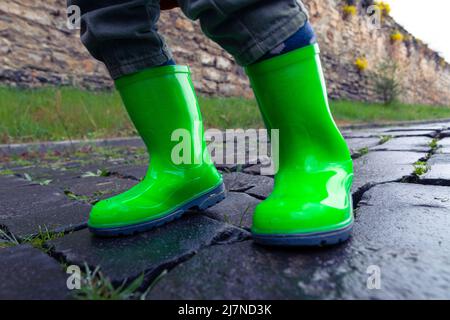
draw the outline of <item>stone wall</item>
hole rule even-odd
[[[384,20],[382,29],[371,31],[362,10],[357,16],[345,19],[342,13],[342,1],[334,0],[305,0],[305,4],[309,7],[311,20],[318,34],[329,93],[332,98],[368,101],[379,101],[380,98],[373,89],[372,75],[382,61],[389,59],[397,61],[399,65],[403,92],[401,98],[404,102],[450,106],[450,66],[440,59],[438,55],[412,36],[406,42],[392,43],[390,36],[394,30],[399,30],[406,35],[411,36],[389,17]],[[0,0],[0,84],[17,86],[34,87],[46,85],[73,85],[93,89],[110,88],[112,84],[102,64],[94,61],[80,43],[77,32],[66,28],[64,1],[50,0]],[[191,65],[194,83],[199,92],[205,95],[242,96],[249,97],[252,94],[242,68],[236,65],[231,57],[203,35],[198,24],[187,20],[178,9],[162,13],[159,27],[172,49],[178,63]],[[369,61],[368,69],[362,72],[357,69],[353,62],[358,58],[364,56]]]
[[[311,21],[315,28],[322,53],[322,58],[326,72],[327,83],[329,94],[333,98],[368,101],[379,101],[380,97],[375,93],[373,83],[373,74],[378,72],[380,65],[387,60],[394,61],[399,65],[398,78],[401,84],[401,100],[406,103],[415,103],[450,106],[450,66],[445,60],[389,17],[384,18],[380,29],[370,29],[370,18],[364,14],[366,10],[360,6],[358,15],[346,19],[343,14],[343,1],[329,0],[306,0],[309,10]],[[365,57],[368,62],[367,70],[360,72],[355,65],[355,60],[360,57]],[[404,35],[404,41],[391,41],[391,35],[397,31]]]

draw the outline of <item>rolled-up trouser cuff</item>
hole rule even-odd
[[[145,69],[162,65],[168,61],[173,58],[170,52],[171,51],[167,51],[156,54],[150,55],[145,55],[136,60],[123,61],[117,64],[117,60],[115,63],[108,63],[107,59],[105,59],[105,64],[112,78],[115,80],[123,76],[135,73]]]
[[[247,66],[256,62],[266,54],[275,48],[305,25],[308,20],[308,16],[306,11],[299,11],[294,13],[291,17],[283,19],[279,23],[272,25],[266,34],[259,37],[259,39],[252,41],[248,47],[238,54],[235,54],[234,57],[237,63],[243,66]]]

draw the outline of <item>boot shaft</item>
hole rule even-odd
[[[279,155],[282,162],[291,161],[297,162],[317,161],[325,163],[347,161],[351,159],[348,148],[333,119],[329,108],[325,83],[319,56],[319,49],[317,43],[261,62],[247,67],[246,71],[250,79],[261,112],[268,129],[278,129],[280,137]],[[298,157],[293,157],[294,152]],[[314,160],[310,156],[314,154]]]
[[[207,151],[201,114],[191,79],[189,67],[184,66],[169,66],[153,68],[116,80],[116,86],[121,96],[130,117],[138,132],[144,141],[152,159],[153,165],[160,163],[166,165],[171,163],[177,165],[196,165],[211,161]]]

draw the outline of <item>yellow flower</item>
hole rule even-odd
[[[344,13],[348,16],[355,16],[357,14],[357,10],[356,6],[352,5],[345,5],[343,9]]]
[[[355,64],[355,66],[359,69],[357,70],[363,71],[367,69],[368,67],[368,62],[366,58],[364,57],[360,57],[356,59]]]
[[[397,31],[392,34],[391,35],[391,40],[395,42],[395,41],[402,42],[404,39],[404,35],[398,31]]]
[[[379,8],[382,13],[383,16],[386,16],[390,14],[391,10],[391,8],[389,4],[381,1],[377,2],[375,2],[375,5]]]

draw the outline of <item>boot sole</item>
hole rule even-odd
[[[220,202],[225,199],[225,188],[223,183],[221,185],[212,190],[198,197],[163,217],[150,221],[132,225],[112,228],[99,228],[89,227],[89,230],[96,235],[105,237],[126,236],[147,231],[157,227],[159,227],[172,221],[182,217],[186,212],[193,210],[198,210],[202,211]]]
[[[305,234],[281,235],[253,234],[253,238],[255,242],[262,245],[273,246],[300,247],[306,247],[325,246],[336,245],[345,242],[350,238],[353,227],[353,222],[348,226],[341,229],[324,232],[311,233]]]

